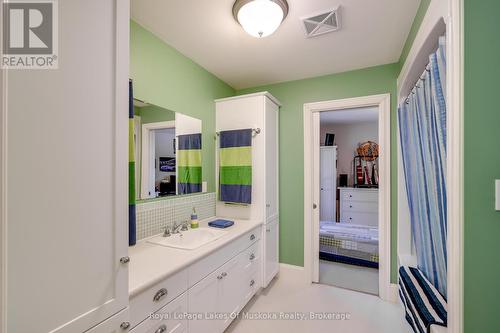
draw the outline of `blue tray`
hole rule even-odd
[[[219,228],[226,228],[232,226],[234,223],[234,221],[226,220],[222,219],[218,219],[208,223],[209,226]]]

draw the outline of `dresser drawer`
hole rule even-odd
[[[346,213],[357,212],[375,213],[375,215],[378,211],[378,204],[377,202],[369,201],[344,201],[340,210]]]
[[[341,189],[340,192],[340,199],[343,201],[359,201],[374,202],[378,202],[378,190],[374,189]]]
[[[148,314],[148,318],[130,331],[130,333],[182,333],[187,332],[187,319],[184,317],[188,310],[187,305],[187,293],[183,293],[170,303],[166,305],[153,314]]]
[[[145,291],[130,299],[131,327],[133,327],[145,319],[152,313],[158,310],[187,290],[188,284],[187,270],[182,270],[149,288]]]
[[[378,226],[378,214],[376,213],[349,212],[341,212],[340,221],[341,222],[351,223],[353,224],[369,226]]]

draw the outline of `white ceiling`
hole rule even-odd
[[[320,120],[321,126],[328,125],[342,125],[358,123],[377,122],[378,120],[378,107],[365,107],[363,108],[356,108],[341,110],[322,112],[320,114]]]
[[[236,89],[317,76],[397,62],[421,0],[288,0],[290,11],[280,28],[271,36],[261,39],[257,39],[246,34],[232,16],[232,6],[235,0],[131,0],[131,15],[134,20],[191,59]],[[333,9],[340,5],[340,11],[342,30],[310,39],[305,38],[304,30],[300,18],[309,16]]]

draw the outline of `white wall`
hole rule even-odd
[[[338,147],[338,160],[337,175],[342,174],[348,174],[348,185],[353,185],[353,176],[352,167],[353,158],[356,154],[355,151],[359,143],[367,141],[373,141],[378,143],[378,121],[372,122],[364,122],[343,124],[323,123],[320,124],[320,144],[323,145],[325,140],[325,133],[335,133],[335,143]]]

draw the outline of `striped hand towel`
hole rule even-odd
[[[447,326],[447,305],[446,301],[433,285],[428,281],[419,269],[412,267],[401,266],[399,270],[399,295],[405,309],[405,316],[407,321],[410,325],[415,333],[426,333],[430,332],[430,326],[433,325]]]
[[[252,180],[252,129],[244,129],[242,130],[221,131],[220,136],[220,151],[219,162],[220,168],[219,172],[220,196],[221,201],[232,203],[251,204]]]
[[[178,137],[177,166],[178,188],[178,194],[185,194],[201,192],[202,182],[202,175],[201,152],[202,145],[201,138],[201,133],[196,134],[180,135]]]

